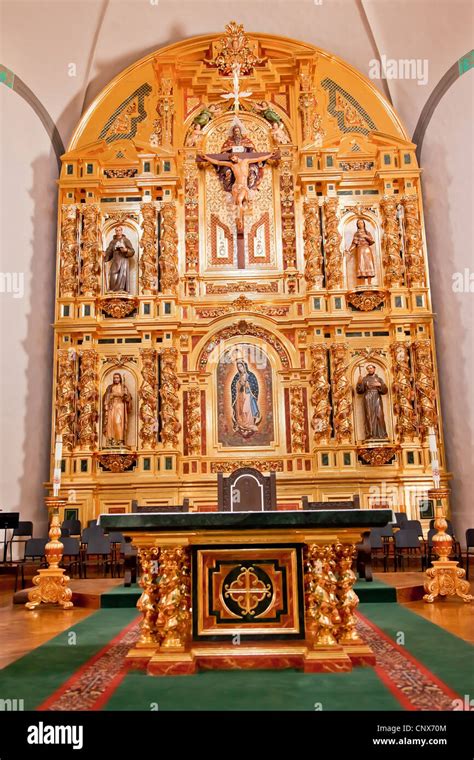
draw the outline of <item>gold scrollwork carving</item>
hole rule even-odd
[[[296,386],[290,386],[289,392],[290,394],[290,419],[291,447],[293,452],[304,452],[306,444],[305,419],[305,406],[303,396],[303,387],[294,385]]]
[[[379,447],[361,447],[357,449],[357,454],[363,461],[372,466],[380,466],[391,463],[398,453],[401,447],[396,446],[381,446]]]
[[[177,286],[179,282],[178,263],[178,236],[176,226],[176,208],[173,202],[163,203],[161,210],[161,227],[160,250],[159,264],[160,268],[160,290],[166,293],[175,294],[177,291]]]
[[[244,460],[229,460],[221,462],[211,462],[211,473],[231,473],[236,469],[246,467],[255,469],[261,472],[283,472],[284,469],[283,460],[269,460],[248,459]]]
[[[187,160],[184,165],[184,175],[185,179],[184,188],[185,226],[186,266],[186,270],[192,272],[198,272],[199,256],[199,197],[198,170],[194,155],[191,160]]]
[[[133,453],[113,452],[115,453],[99,454],[97,456],[97,460],[103,468],[114,473],[119,473],[125,471],[134,465],[137,459],[137,455]]]
[[[157,439],[156,437],[157,425],[157,395],[158,391],[157,370],[157,353],[155,349],[149,348],[140,349],[142,370],[141,368],[142,381],[139,389],[140,409],[139,407],[140,425],[140,436],[142,448],[155,448]]]
[[[187,404],[186,427],[186,440],[189,456],[196,456],[201,454],[201,392],[199,386],[191,386],[187,392]]]
[[[232,282],[223,284],[209,283],[206,286],[206,292],[209,294],[217,294],[253,292],[260,293],[278,293],[278,282],[264,283],[259,283],[244,281],[240,282]]]
[[[375,309],[380,305],[385,303],[385,293],[380,291],[357,291],[346,294],[346,301],[356,309],[367,312]]]
[[[61,228],[60,251],[60,263],[59,286],[61,296],[70,297],[77,295],[78,257],[78,221],[77,206],[73,204],[63,204],[61,210]]]
[[[361,640],[356,630],[356,619],[354,613],[359,601],[357,596],[353,589],[354,584],[356,580],[356,576],[352,569],[353,562],[356,554],[356,547],[353,545],[343,545],[339,543],[334,546],[334,551],[336,563],[336,570],[338,579],[337,586],[338,607],[341,620],[338,632],[338,643],[342,645],[359,644]]]
[[[331,434],[330,423],[330,415],[331,411],[330,398],[330,385],[328,381],[328,373],[327,350],[326,346],[321,344],[310,346],[311,358],[312,359],[310,384],[312,389],[311,396],[311,401],[313,412],[311,420],[315,443],[318,444],[329,440]]]
[[[99,299],[99,305],[101,310],[106,314],[116,319],[121,319],[127,316],[137,309],[139,302],[137,298],[123,295],[124,296],[106,296]]]
[[[352,439],[353,427],[352,414],[353,410],[352,391],[350,383],[346,375],[348,366],[347,357],[348,348],[347,344],[340,343],[331,345],[332,366],[333,408],[334,412],[333,419],[335,436],[338,443]]]
[[[323,270],[322,239],[320,226],[319,205],[317,200],[306,199],[303,204],[304,222],[303,238],[304,242],[304,248],[305,268],[304,277],[310,288],[321,288],[323,283]]]
[[[336,646],[334,612],[337,608],[336,598],[330,594],[327,585],[328,556],[327,549],[331,547],[320,546],[311,542],[305,548],[305,573],[304,577],[305,591],[306,626],[307,637],[312,643],[313,647],[321,646],[326,647]]]
[[[400,252],[401,243],[400,236],[400,230],[397,213],[398,203],[398,199],[394,196],[383,196],[380,202],[383,226],[383,238],[382,245],[383,255],[384,277],[385,285],[389,287],[403,283],[403,263]]]
[[[410,350],[409,343],[400,341],[391,345],[391,349],[394,378],[393,386],[394,398],[394,402],[393,406],[396,417],[396,431],[400,441],[411,440],[417,433],[415,413],[413,403],[415,395],[413,387],[410,363]]]
[[[425,267],[423,255],[423,243],[418,208],[417,196],[412,196],[408,195],[401,198],[404,211],[405,243],[405,261],[409,285],[420,284],[425,284]]]
[[[79,389],[78,408],[79,412],[78,419],[78,430],[77,439],[78,445],[82,448],[94,449],[97,444],[98,399],[99,395],[98,390],[98,355],[96,351],[92,349],[88,349],[80,352],[80,370]]]
[[[75,411],[75,405],[76,355],[74,350],[70,349],[60,349],[58,352],[58,362],[56,392],[56,433],[62,434],[63,446],[64,450],[70,451],[74,445]]]
[[[142,224],[141,222],[142,234],[140,241],[140,246],[142,250],[140,258],[140,284],[142,293],[154,295],[157,291],[157,280],[158,276],[157,259],[157,233],[156,210],[154,203],[141,203]]]
[[[436,395],[435,384],[434,371],[431,352],[431,343],[429,339],[426,339],[413,342],[415,384],[418,418],[420,433],[424,439],[428,433],[429,427],[437,427]]]
[[[327,197],[324,202],[325,218],[324,233],[324,248],[326,263],[326,282],[328,289],[343,288],[343,255],[341,249],[342,237],[338,228],[338,198]]]
[[[281,210],[282,237],[283,259],[285,268],[294,268],[296,264],[296,241],[295,218],[294,191],[294,184],[292,166],[293,161],[291,155],[288,157],[283,157],[280,166],[280,188]]]
[[[179,393],[179,381],[177,375],[177,360],[178,354],[177,349],[170,347],[164,349],[160,352],[161,358],[161,374],[160,395],[161,405],[160,414],[162,427],[161,428],[161,442],[166,446],[177,448],[181,426],[178,419],[178,410],[180,405],[178,391]]]
[[[140,636],[139,640],[142,645],[158,643],[159,641],[157,629],[158,605],[160,588],[158,584],[158,573],[160,550],[158,547],[144,548],[138,548],[138,556],[142,571],[140,577],[139,584],[143,590],[141,595],[136,605],[142,614],[142,620],[140,626]]]
[[[82,209],[83,224],[82,235],[82,249],[81,253],[82,259],[80,275],[80,286],[81,294],[91,296],[96,296],[100,290],[100,284],[99,280],[101,271],[100,258],[101,249],[100,242],[100,208],[98,204],[85,204]]]
[[[159,566],[160,581],[159,586],[158,615],[156,624],[161,643],[161,649],[176,650],[183,650],[191,637],[191,603],[190,580],[190,566],[188,549],[183,546],[161,548]]]
[[[243,25],[237,24],[234,20],[225,26],[225,35],[217,43],[217,51],[214,59],[210,60],[209,64],[216,67],[223,76],[228,76],[232,74],[236,65],[241,76],[249,75],[253,72],[253,68],[262,64],[266,59],[259,58],[251,48],[249,39],[245,33]]]

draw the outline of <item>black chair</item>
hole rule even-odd
[[[47,564],[45,558],[45,547],[49,540],[48,538],[30,538],[26,543],[25,550],[24,561],[32,559],[33,560],[40,559],[40,564],[45,565]]]
[[[372,558],[375,559],[381,557],[383,561],[383,566],[384,572],[387,572],[388,564],[390,553],[390,547],[393,537],[393,530],[391,525],[381,528],[373,528],[371,529],[369,538]]]
[[[408,520],[406,513],[402,512],[395,512],[396,523],[399,528],[405,527]]]
[[[112,562],[111,569],[113,578],[115,575],[115,571],[120,577],[120,570],[121,560],[123,556],[122,551],[122,547],[127,544],[122,533],[117,531],[111,531],[105,534],[110,539],[111,547]]]
[[[61,539],[64,548],[61,564],[65,568],[67,573],[73,575],[75,570],[77,569],[80,578],[82,578],[82,557],[80,543],[78,539],[74,537],[65,537]]]
[[[10,550],[10,561],[12,561],[13,549],[13,544],[22,543],[26,545],[28,538],[33,538],[33,522],[29,521],[20,521],[17,528],[14,529],[11,538],[9,542]]]
[[[95,557],[97,569],[101,568],[105,575],[107,575],[108,568],[112,568],[111,544],[109,537],[104,534],[102,536],[93,531],[89,536],[83,560],[84,578],[87,578],[87,567],[89,563],[89,559],[93,562]]]
[[[95,524],[88,527],[84,529],[82,533],[81,540],[84,545],[88,543],[91,537],[96,536],[100,537],[105,535],[104,530],[100,525]]]
[[[409,563],[410,557],[419,557],[421,564],[421,571],[424,571],[425,559],[425,554],[424,543],[420,541],[417,530],[409,529],[401,529],[394,534],[395,550],[395,572],[399,568],[403,571],[403,563],[405,556]]]
[[[419,537],[423,539],[423,532],[420,520],[407,520],[401,528],[404,530],[414,530]]]
[[[73,536],[80,536],[82,531],[81,521],[77,519],[70,519],[68,520],[64,520],[61,527],[69,531],[68,535]]]
[[[466,529],[466,579],[469,579],[469,567],[470,557],[474,555],[470,550],[474,548],[474,528]]]

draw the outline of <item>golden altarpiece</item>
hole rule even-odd
[[[59,194],[52,441],[62,433],[62,495],[77,506],[83,523],[103,512],[130,512],[133,499],[146,506],[178,505],[188,496],[193,510],[217,509],[217,474],[243,466],[276,472],[278,508],[298,509],[303,494],[318,502],[359,498],[363,508],[389,506],[406,511],[410,518],[430,517],[427,491],[432,483],[427,431],[433,427],[438,437],[442,481],[446,480],[420,179],[414,146],[393,110],[371,83],[343,61],[310,45],[269,35],[248,33],[232,22],[222,34],[194,38],[155,52],[123,72],[97,97],[81,121],[62,160]]]

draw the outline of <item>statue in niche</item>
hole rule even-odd
[[[369,281],[376,276],[374,254],[371,248],[375,242],[371,234],[366,228],[366,224],[364,219],[358,218],[356,223],[357,228],[352,240],[351,247],[345,252],[348,254],[356,253],[357,279],[364,279],[366,285],[371,283]]]
[[[231,387],[231,398],[233,427],[234,431],[240,433],[245,439],[251,436],[257,431],[261,418],[258,402],[259,392],[259,386],[258,381],[254,373],[249,370],[247,362],[240,358],[237,358],[236,363],[237,372],[232,380]]]
[[[115,233],[104,254],[104,258],[106,262],[112,261],[108,273],[108,283],[107,292],[121,292],[130,293],[130,266],[129,259],[134,256],[135,251],[131,242],[123,233],[123,227],[119,225],[115,227]]]
[[[366,440],[375,439],[387,439],[388,437],[385,423],[382,399],[383,395],[387,394],[388,390],[387,386],[381,377],[376,374],[376,368],[372,363],[367,366],[367,374],[363,378],[361,367],[359,365],[359,376],[356,387],[357,393],[364,396],[364,411]]]
[[[129,415],[132,405],[132,400],[124,379],[119,372],[113,373],[113,381],[107,387],[103,397],[103,434],[105,438],[107,447],[118,448],[126,447],[126,441]]]

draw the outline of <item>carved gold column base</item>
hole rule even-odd
[[[444,559],[432,562],[433,567],[426,569],[426,575],[428,579],[424,585],[424,589],[427,593],[423,596],[424,602],[431,603],[439,596],[459,596],[464,602],[469,603],[474,600],[474,596],[469,593],[470,589],[470,583],[464,578],[465,572],[462,568],[458,567],[458,562]]]
[[[34,609],[42,603],[47,604],[56,604],[65,609],[73,607],[72,596],[72,590],[67,586],[71,578],[65,574],[65,568],[51,568],[40,569],[37,574],[33,579],[33,584],[37,587],[29,591],[28,596],[29,601],[25,605],[27,609]]]
[[[33,579],[33,585],[37,587],[32,589],[28,592],[28,602],[24,605],[28,609],[34,609],[42,603],[47,604],[56,604],[65,609],[73,607],[72,592],[68,585],[70,578],[65,573],[65,569],[59,567],[63,552],[63,545],[60,540],[61,532],[59,508],[66,505],[67,501],[59,497],[47,497],[45,501],[50,517],[49,541],[44,550],[49,567],[38,570],[38,574]]]

